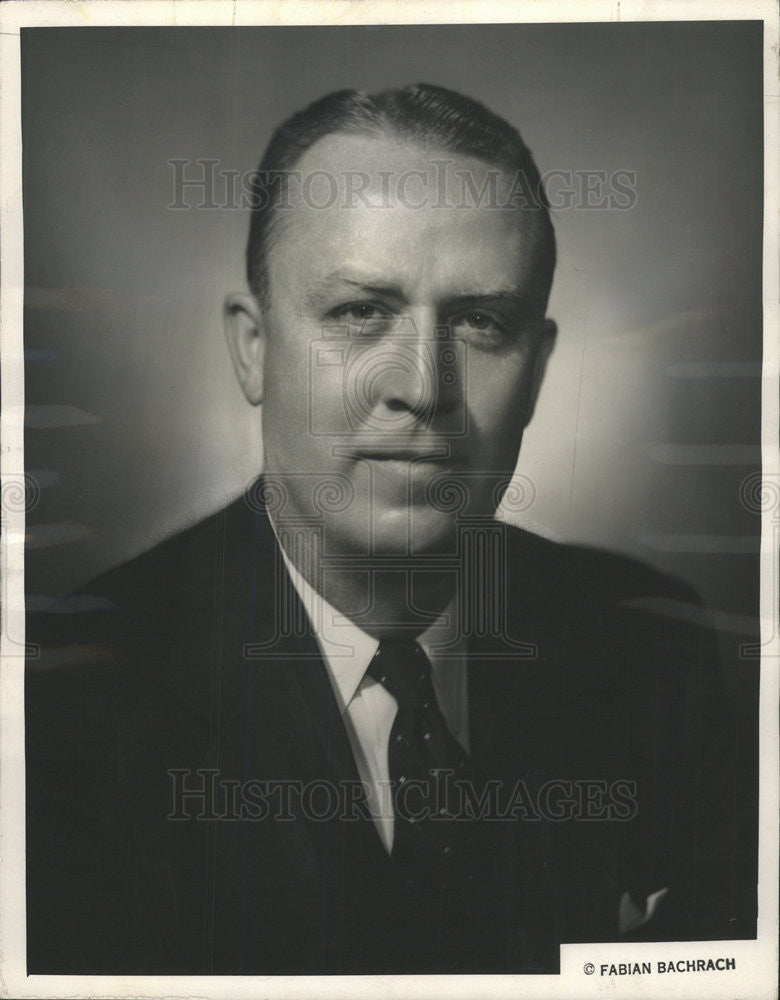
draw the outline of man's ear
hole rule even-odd
[[[546,318],[543,323],[540,341],[536,349],[536,354],[526,414],[526,426],[533,417],[536,404],[546,370],[548,361],[554,347],[557,335],[557,325],[553,320]]]
[[[261,404],[263,395],[263,376],[266,333],[263,314],[255,298],[251,295],[234,293],[227,296],[224,305],[224,327],[233,365],[241,387],[248,401],[253,405]]]

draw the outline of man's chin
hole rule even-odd
[[[452,515],[423,506],[414,505],[401,511],[386,512],[374,519],[372,530],[372,551],[378,555],[402,555],[416,557],[427,555],[442,555],[454,553],[456,538],[456,520]]]
[[[325,519],[322,551],[325,555],[362,558],[373,556],[415,557],[427,554],[436,555],[454,554],[456,540],[456,522],[453,515],[432,510],[413,508],[375,511],[370,518],[367,511],[351,510]]]

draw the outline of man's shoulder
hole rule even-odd
[[[549,595],[558,603],[567,600],[576,604],[597,602],[619,605],[649,606],[660,601],[698,604],[698,599],[694,589],[678,578],[657,569],[638,558],[614,551],[583,544],[558,541],[517,527],[507,526],[507,570],[513,585],[526,592]]]
[[[245,581],[228,592],[222,581],[252,560],[247,556],[247,533],[253,530],[253,512],[242,497],[216,512],[170,536],[134,558],[95,577],[74,592],[46,606],[27,608],[28,652],[25,691],[28,725],[28,757],[50,760],[53,747],[64,748],[73,739],[110,749],[113,745],[117,718],[127,713],[127,698],[154,692],[155,698],[168,699],[166,684],[173,667],[182,664],[192,670],[191,683],[206,672],[215,629],[231,619],[237,589],[246,587]]]
[[[623,688],[630,676],[639,687],[645,684],[671,688],[706,669],[715,672],[719,656],[711,621],[696,591],[683,581],[630,556],[588,546],[558,542],[518,529],[508,530],[506,585],[507,620],[520,637],[548,650],[560,662],[580,665],[575,673],[586,689],[598,680],[617,691]]]
[[[72,592],[42,607],[28,608],[28,630],[32,624],[33,635],[62,634],[65,622],[92,623],[99,633],[101,623],[120,622],[129,627],[143,618],[166,618],[181,604],[201,600],[213,591],[214,580],[246,552],[246,535],[252,531],[252,513],[244,498],[240,498],[183,529],[171,533],[150,548],[88,580]]]
[[[241,496],[196,522],[166,536],[155,545],[119,565],[104,572],[79,589],[79,595],[90,594],[123,603],[133,600],[149,603],[152,599],[164,602],[166,595],[179,591],[194,595],[205,581],[213,581],[215,575],[245,556],[253,534],[257,536],[257,521],[245,496]]]

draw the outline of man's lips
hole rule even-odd
[[[445,442],[422,442],[402,445],[397,442],[384,442],[386,443],[366,444],[354,449],[353,456],[358,460],[380,462],[384,461],[414,463],[453,464],[452,446]]]
[[[447,452],[437,452],[388,451],[376,452],[360,452],[355,454],[356,459],[381,462],[388,461],[414,463],[419,462],[443,464],[449,464],[450,456]]]

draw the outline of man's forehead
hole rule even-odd
[[[295,212],[278,236],[278,243],[271,253],[270,275],[272,287],[305,285],[312,293],[318,288],[331,291],[356,289],[379,294],[393,294],[410,302],[444,299],[468,293],[486,294],[493,288],[522,290],[532,278],[531,251],[516,227],[502,226],[483,218],[480,225],[470,224],[453,210],[432,218],[402,210],[341,210],[328,223],[324,217],[311,219]]]
[[[279,280],[280,268],[289,273],[304,270],[311,279],[357,264],[360,270],[409,289],[453,288],[465,284],[521,286],[530,271],[535,221],[506,201],[510,183],[505,171],[471,157],[434,150],[393,138],[340,134],[325,137],[309,149],[295,166],[285,210],[278,213],[270,266]]]
[[[305,151],[291,172],[290,203],[305,209],[369,205],[384,208],[394,205],[402,209],[419,211],[429,207],[442,211],[449,206],[464,209],[483,206],[495,209],[508,200],[513,185],[517,179],[513,173],[475,157],[421,144],[414,140],[391,134],[357,134],[335,133],[324,136]]]

